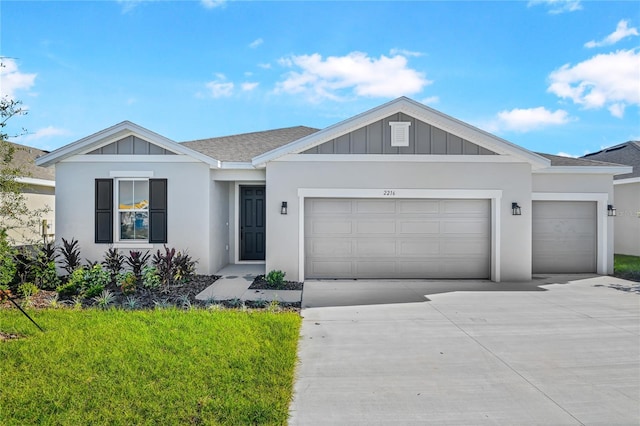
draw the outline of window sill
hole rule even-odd
[[[140,242],[117,242],[112,244],[114,248],[123,249],[150,249],[154,248],[154,245],[150,243]]]

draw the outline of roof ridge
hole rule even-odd
[[[596,165],[609,166],[619,166],[624,164],[603,161],[590,159],[582,157],[569,157],[551,154],[536,152],[538,154],[549,158],[550,157],[573,160],[585,163],[596,163]]]

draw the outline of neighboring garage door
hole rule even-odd
[[[596,243],[597,239],[596,202],[567,201],[534,201],[532,216],[532,273],[596,273]]]
[[[306,199],[305,204],[305,278],[489,278],[491,259],[490,200],[364,199]]]

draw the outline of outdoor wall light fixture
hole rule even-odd
[[[518,204],[517,202],[512,202],[512,215],[521,215],[521,208]]]
[[[281,205],[281,212],[279,212],[283,215],[287,215],[287,202],[285,201],[283,201]]]
[[[616,216],[617,212],[616,213],[616,209],[613,205],[609,204],[607,207],[607,212],[608,216],[613,217],[611,216]]]

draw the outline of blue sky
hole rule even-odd
[[[25,127],[30,133],[14,141],[49,150],[54,149],[127,119],[174,140],[181,141],[300,125],[323,128],[403,95],[532,150],[556,154],[580,155],[640,137],[640,7],[637,2],[558,0],[509,1],[312,2],[300,1],[170,1],[146,0],[99,1],[1,1],[0,6],[0,55],[5,66],[0,72],[1,95],[21,100],[30,113],[10,120],[7,129],[12,134]]]

